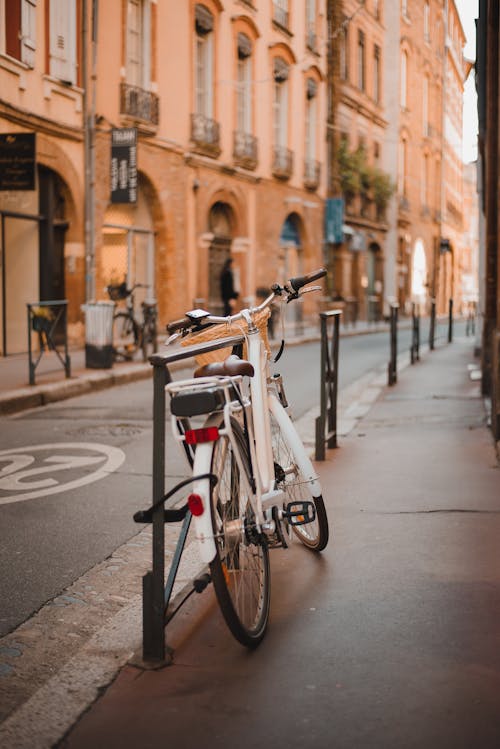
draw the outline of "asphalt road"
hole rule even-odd
[[[0,482],[0,575],[0,635],[5,635],[140,530],[132,518],[135,511],[148,506],[151,494],[152,444],[152,386],[149,380],[82,396],[0,420],[0,462],[3,466]],[[288,399],[293,405],[294,416],[299,417],[319,402],[319,343],[288,347],[276,368],[284,375]],[[384,333],[342,338],[340,346],[340,388],[387,362],[389,354],[388,334]],[[184,463],[177,447],[170,442],[167,446],[167,485],[184,474]],[[410,332],[400,330],[400,350],[409,349]]]

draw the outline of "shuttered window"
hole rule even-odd
[[[23,62],[30,67],[34,67],[36,46],[36,0],[0,0],[1,21],[0,40],[0,50],[10,56]]]
[[[75,84],[77,79],[76,74],[77,70],[76,59],[76,0],[50,0],[50,75],[66,83]]]

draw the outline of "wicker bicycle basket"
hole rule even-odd
[[[127,298],[128,294],[127,286],[124,282],[120,284],[111,284],[107,286],[107,292],[109,296],[112,301],[119,301]]]
[[[246,333],[248,326],[244,320],[240,320],[231,324],[225,324],[213,325],[201,331],[189,334],[181,342],[181,346],[189,346],[225,338],[241,333]],[[267,332],[267,326],[271,311],[267,308],[256,314],[253,317],[254,322],[258,329],[269,357],[270,354],[270,347]],[[209,352],[194,357],[199,367],[209,363],[224,361],[231,353],[231,348],[229,347]],[[243,344],[243,353],[244,359],[247,355],[246,344]]]

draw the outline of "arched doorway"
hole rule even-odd
[[[294,212],[288,215],[283,223],[280,234],[280,284],[293,277],[303,273],[303,246],[302,239],[303,231],[302,222],[300,216]],[[287,308],[287,321],[294,325],[296,334],[302,332],[303,326],[303,315],[302,300],[299,300]]]
[[[211,206],[208,219],[209,229],[213,237],[209,248],[208,261],[208,309],[216,314],[222,314],[223,309],[220,291],[220,278],[223,266],[231,253],[231,246],[234,233],[234,215],[233,210],[229,204],[222,201],[218,201]],[[233,268],[236,289],[239,288],[238,268]]]
[[[154,222],[150,203],[144,189],[144,179],[140,174],[136,204],[114,204],[107,207],[102,230],[102,249],[99,266],[99,276],[102,281],[101,286],[120,283],[125,280],[129,289],[135,284],[142,284],[134,293],[134,303],[136,314],[139,314],[141,302],[145,300],[150,301],[156,300]]]
[[[380,320],[382,316],[383,302],[383,260],[380,246],[375,243],[371,243],[368,249],[367,258],[367,301],[368,321],[375,322]]]
[[[412,301],[423,307],[427,294],[427,279],[428,275],[427,268],[427,263],[424,246],[422,240],[418,239],[415,244],[412,262],[411,285],[411,291]]]
[[[25,352],[28,347],[26,320],[26,303],[62,300],[66,297],[64,255],[65,235],[69,225],[68,214],[68,203],[72,202],[69,188],[62,178],[51,169],[38,165],[36,188],[18,195],[7,193],[0,195],[1,276],[0,309],[1,332],[0,353],[4,355]]]

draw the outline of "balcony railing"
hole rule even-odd
[[[125,83],[121,83],[120,88],[120,114],[149,123],[156,126],[159,124],[159,97],[153,93],[136,86]]]
[[[318,188],[320,180],[321,167],[320,162],[313,160],[309,159],[305,161],[304,168],[304,185],[307,189],[314,190]]]
[[[194,113],[191,116],[191,139],[199,151],[208,155],[217,157],[221,154],[220,141],[220,126],[218,122],[209,118],[202,114]]]
[[[279,179],[289,179],[292,174],[293,168],[293,153],[290,149],[280,146],[275,146],[273,150],[273,158],[272,171],[273,175]]]
[[[257,166],[258,160],[257,138],[250,134],[242,131],[234,131],[233,154],[234,163],[242,167],[253,171]]]

